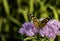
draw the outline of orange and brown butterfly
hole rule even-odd
[[[31,20],[32,20],[34,25],[36,28],[40,28],[44,27],[49,20],[52,19],[52,16],[50,16],[46,18],[41,21],[38,19],[32,14],[30,14]]]

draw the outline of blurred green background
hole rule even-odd
[[[28,15],[30,13],[34,14],[37,18],[45,18],[49,16],[53,16],[53,18],[59,21],[60,21],[60,0],[0,0],[0,41],[23,41],[23,40],[25,37],[18,33],[19,29],[22,25],[24,22],[29,21],[31,20],[29,18]],[[60,36],[57,36],[55,40],[56,41],[60,41]]]

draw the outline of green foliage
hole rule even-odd
[[[0,39],[1,37],[0,41],[10,41],[8,40],[13,41],[11,40],[15,41],[19,41],[24,39],[23,38],[21,39],[22,36],[18,33],[19,29],[22,25],[23,23],[30,20],[28,16],[29,12],[30,13],[34,14],[37,18],[43,18],[41,17],[45,18],[49,16],[53,16],[54,19],[59,20],[60,20],[60,6],[59,8],[60,4],[60,1],[58,0],[0,0],[0,5],[1,3],[0,10]],[[59,39],[60,39],[59,35],[58,38],[55,38],[59,41],[60,41]],[[19,38],[19,36],[20,36],[20,37]],[[23,35],[23,37],[24,37],[24,36]]]

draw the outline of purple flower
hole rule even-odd
[[[25,22],[22,26],[27,30],[33,29],[34,28],[34,24],[30,22]]]
[[[18,32],[22,34],[22,35],[25,34],[26,30],[25,28],[20,28]]]
[[[38,29],[34,27],[33,21],[29,22],[25,22],[19,30],[19,33],[24,34],[28,36],[33,36],[37,34],[35,33],[39,33],[43,38],[45,36],[49,38],[55,38],[57,37],[55,36],[60,34],[60,23],[56,20],[51,20],[42,28]],[[42,21],[42,20],[41,19],[41,21]]]
[[[35,35],[35,34],[31,28],[29,31],[26,31],[26,35],[28,36],[32,36]]]
[[[36,35],[34,34],[38,32],[38,30],[33,26],[35,25],[31,22],[25,22],[22,26],[22,28],[20,28],[19,33],[24,34],[28,35],[26,36],[31,36]]]
[[[49,38],[56,38],[56,35],[60,34],[60,29],[59,31],[60,27],[60,23],[56,20],[51,20],[42,28],[41,28],[39,32],[42,37],[47,36]]]
[[[49,35],[46,36],[49,38],[56,38],[56,36],[54,32],[50,32]]]

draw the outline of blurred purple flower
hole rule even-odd
[[[33,29],[34,27],[33,23],[29,22],[25,22],[22,26],[27,30]]]
[[[28,35],[26,36],[31,36],[36,35],[34,34],[38,32],[38,30],[33,26],[35,25],[31,22],[26,22],[21,26],[23,27],[19,29],[19,33],[24,34]]]
[[[35,33],[39,33],[43,38],[45,36],[49,38],[55,38],[57,37],[55,36],[60,34],[60,23],[56,20],[51,20],[42,28],[38,29],[34,27],[33,21],[29,22],[25,22],[19,30],[19,33],[24,34],[28,36],[33,36],[37,34]]]
[[[20,28],[18,32],[22,34],[22,35],[25,34],[26,30],[25,28]]]
[[[60,34],[60,29],[59,31],[60,27],[60,23],[56,20],[51,20],[42,28],[41,28],[39,32],[42,37],[47,36],[49,38],[56,38],[56,35]]]

